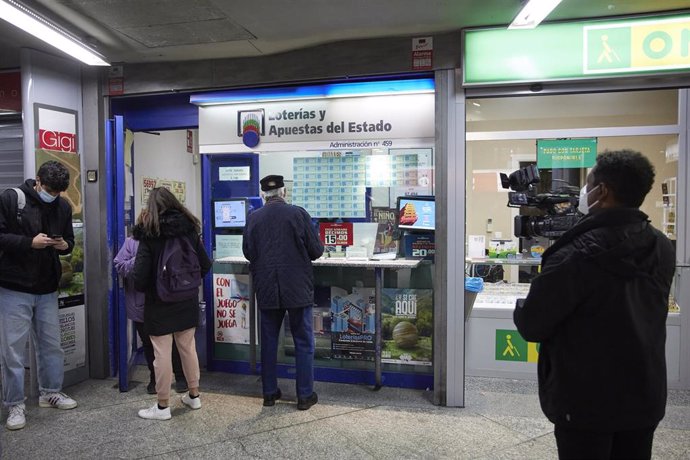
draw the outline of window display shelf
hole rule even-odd
[[[538,266],[541,264],[541,258],[472,258],[466,258],[466,263],[473,265],[515,265]]]
[[[529,291],[530,283],[508,283],[500,282],[498,283],[485,283],[483,291],[477,295],[474,305],[474,310],[481,309],[514,309],[517,299],[526,297]]]

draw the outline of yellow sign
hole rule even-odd
[[[690,18],[683,17],[670,19],[635,21],[612,24],[584,26],[584,73],[635,72],[633,71],[682,69],[690,67]]]

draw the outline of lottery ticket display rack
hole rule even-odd
[[[320,258],[313,262],[313,266],[322,266],[348,268],[373,269],[375,274],[375,385],[374,389],[379,390],[382,385],[382,367],[381,363],[382,341],[381,325],[382,321],[382,312],[381,307],[382,303],[383,273],[386,269],[390,270],[409,269],[415,268],[421,263],[421,259],[412,260],[406,259],[378,260],[355,260],[344,258]],[[248,261],[243,257],[226,257],[217,259],[213,262],[224,264],[247,265]],[[255,372],[256,366],[256,342],[252,336],[250,343],[250,369]],[[249,320],[249,327],[253,334],[254,326],[256,319],[253,306],[253,295],[252,293]]]

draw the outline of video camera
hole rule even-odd
[[[545,193],[538,193],[535,185],[540,183],[539,171],[534,164],[507,175],[500,173],[502,188],[513,190],[508,195],[508,207],[524,207],[535,209],[534,215],[520,215],[515,217],[514,226],[514,236],[521,238],[531,238],[538,236],[553,239],[560,237],[578,221],[580,217],[577,210],[579,195],[579,190],[576,186],[566,185],[556,190]]]

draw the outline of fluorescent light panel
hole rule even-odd
[[[0,18],[1,18],[17,27],[51,45],[63,52],[89,65],[96,66],[109,66],[110,64],[105,61],[103,57],[76,39],[36,14],[22,5],[12,0],[0,0]]]
[[[508,28],[511,29],[532,29],[536,28],[538,24],[542,22],[548,15],[562,0],[529,0],[527,4],[522,9],[515,18]]]

